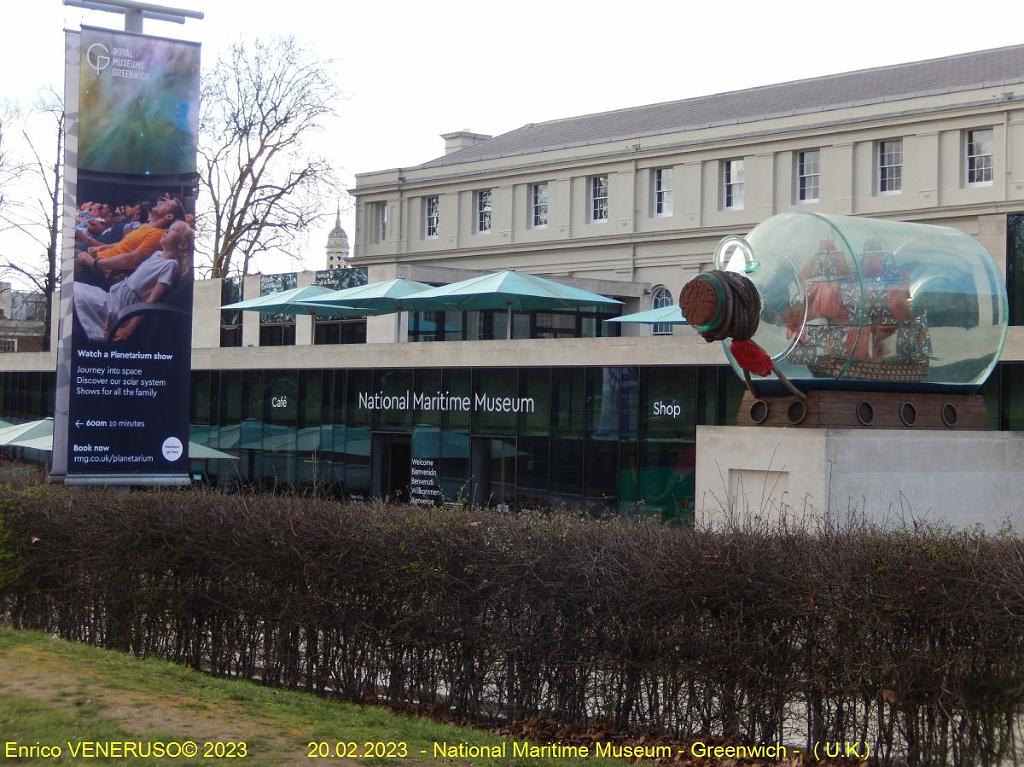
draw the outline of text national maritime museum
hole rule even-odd
[[[443,155],[417,166],[359,174],[354,192],[357,208],[352,255],[339,221],[329,239],[326,270],[194,282],[190,424],[192,474],[224,489],[250,483],[434,503],[462,501],[515,509],[565,504],[687,519],[709,499],[695,497],[697,425],[736,424],[746,388],[718,343],[707,343],[676,309],[684,283],[716,268],[716,246],[779,214],[856,217],[951,227],[985,248],[1009,309],[987,308],[988,284],[968,308],[973,317],[1008,313],[1009,329],[990,366],[968,351],[945,368],[983,383],[985,429],[1024,430],[1024,264],[1024,45],[526,125],[496,137],[463,131],[445,135]],[[473,280],[526,297],[533,275],[552,282],[572,300],[438,303],[391,294],[393,310],[368,316],[289,312],[271,303],[249,311],[222,307],[292,290],[308,296],[363,286],[415,285],[420,296]],[[49,351],[0,354],[1,418],[14,422],[53,414],[55,355]],[[870,340],[908,365],[930,358],[934,371],[945,307],[939,301],[924,311]],[[646,322],[617,322],[615,318],[651,310]],[[944,295],[961,295],[950,276]],[[730,477],[722,475],[721,497],[730,493]],[[984,281],[966,270],[963,280]]]

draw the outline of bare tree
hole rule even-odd
[[[21,134],[29,158],[23,162],[15,164],[1,142],[7,137],[0,136],[0,179],[4,180],[0,193],[0,230],[16,230],[41,249],[44,256],[40,259],[5,256],[0,259],[0,275],[18,277],[44,296],[44,322],[42,348],[48,351],[52,318],[52,297],[59,284],[58,258],[61,217],[60,205],[63,176],[64,105],[61,96],[51,88],[45,92],[28,117],[45,119],[47,125],[46,134],[52,143],[44,153],[38,146],[39,139],[23,127]],[[17,197],[7,197],[6,190],[12,188],[14,179],[19,180]]]
[[[274,249],[296,257],[295,240],[322,217],[320,205],[324,188],[335,181],[330,161],[310,148],[309,142],[335,113],[334,104],[338,96],[328,62],[318,58],[290,37],[236,43],[203,80],[200,128],[200,233],[203,248],[211,262],[210,277],[248,273],[255,255]]]

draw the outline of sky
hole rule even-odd
[[[179,25],[146,20],[145,33],[201,42],[204,71],[236,40],[290,34],[322,56],[331,59],[343,98],[337,104],[338,118],[317,145],[338,166],[343,189],[354,186],[356,173],[421,164],[443,154],[443,133],[466,129],[495,136],[529,123],[867,68],[1024,43],[1024,2],[991,0],[973,9],[943,0],[795,1],[674,2],[582,0],[518,0],[509,3],[445,2],[289,0],[282,2],[219,0],[182,0],[160,4],[202,11],[206,18]],[[121,16],[64,6],[60,0],[5,3],[5,38],[0,52],[0,101],[30,106],[44,87],[62,88],[63,29],[87,25],[123,28]],[[309,234],[302,265],[279,256],[265,256],[256,266],[264,273],[325,266],[324,247],[338,196],[323,200],[330,219]],[[27,249],[12,236],[0,234],[0,255]],[[342,224],[352,241],[354,224],[351,202],[343,200]]]

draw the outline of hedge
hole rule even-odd
[[[508,514],[346,504],[311,498],[221,495],[194,491],[133,492],[0,488],[0,615],[13,626],[42,629],[65,638],[173,660],[219,675],[249,678],[263,683],[434,711],[463,720],[490,724],[544,716],[572,725],[664,732],[682,738],[711,734],[746,743],[867,741],[881,763],[991,764],[1019,753],[1024,690],[1024,545],[1020,537],[927,529],[884,531],[864,526],[822,530],[693,530],[619,518],[599,520],[566,514]]]

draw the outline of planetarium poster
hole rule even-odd
[[[187,480],[194,227],[199,85],[199,45],[110,30],[85,27],[68,35],[69,62],[77,49],[77,82],[69,66],[67,102],[77,105],[77,122],[69,111],[67,194],[72,209],[64,217],[74,237],[66,237],[61,277],[71,301],[62,305],[58,371],[58,421],[66,375],[66,423],[55,435],[54,474],[60,473],[57,436],[65,432],[63,467],[68,481],[94,481],[122,484],[178,483]]]

